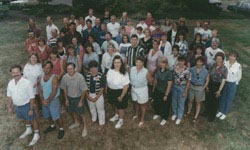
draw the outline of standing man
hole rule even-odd
[[[83,30],[82,35],[83,44],[85,45],[88,40],[88,36],[91,35],[93,35],[95,38],[97,43],[99,40],[99,35],[97,31],[97,30],[94,29],[92,25],[93,21],[92,23],[92,20],[89,19],[86,21],[87,29]]]
[[[49,16],[48,15],[47,20],[48,25],[46,27],[46,33],[47,39],[48,41],[51,37],[52,39],[52,32],[51,34],[52,29],[56,29],[58,33],[56,34],[59,35],[59,31],[60,31],[57,26],[53,24],[53,18]]]
[[[62,79],[61,86],[62,90],[63,89],[66,101],[66,106],[70,107],[68,108],[69,112],[72,113],[73,118],[74,120],[74,124],[70,125],[68,129],[72,129],[80,126],[80,125],[78,118],[78,114],[81,118],[82,117],[83,124],[82,137],[83,137],[87,136],[86,119],[86,118],[84,115],[85,111],[83,102],[86,95],[86,93],[88,89],[86,82],[83,76],[75,71],[75,67],[76,67],[74,63],[68,63],[67,66],[67,74],[64,75]]]
[[[92,22],[93,23],[92,26],[93,28],[95,25],[95,21],[96,17],[92,14],[94,14],[94,11],[91,7],[89,10],[89,15],[85,17],[85,21],[87,24],[87,20],[90,19]]]
[[[34,105],[35,97],[33,89],[33,86],[31,82],[23,77],[22,76],[22,69],[20,65],[15,65],[11,67],[10,71],[13,77],[13,78],[8,84],[7,90],[8,104],[8,112],[11,113],[13,112],[13,105],[12,107],[13,103],[15,107],[15,111],[18,119],[22,119],[25,120],[26,126],[26,131],[18,138],[23,139],[29,135],[32,134],[31,124],[33,125],[34,131],[35,132],[32,140],[29,144],[29,146],[33,146],[39,139],[40,138],[39,133],[38,122],[37,124],[36,115],[34,109]]]
[[[43,132],[46,134],[56,129],[55,122],[56,121],[59,125],[58,139],[62,139],[64,135],[63,122],[63,121],[60,115],[61,110],[60,109],[60,102],[59,100],[60,90],[58,87],[59,82],[57,77],[51,72],[53,68],[53,63],[50,61],[45,61],[42,66],[43,68],[44,74],[41,79],[39,86],[39,90],[40,98],[42,102],[43,106],[42,107],[42,114],[44,118],[49,120],[50,126]]]
[[[116,38],[119,33],[120,25],[117,21],[116,23],[116,17],[117,16],[113,15],[111,17],[111,22],[107,24],[107,29],[112,35],[112,39],[115,40],[116,40]]]

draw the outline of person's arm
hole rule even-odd
[[[206,81],[204,86],[203,87],[204,91],[206,88],[208,90],[209,77],[209,74],[206,78]]]
[[[171,88],[172,88],[173,81],[169,80],[171,81],[168,81],[168,85],[164,96],[163,99],[165,101],[166,101],[168,97],[170,92],[171,92]]]
[[[187,93],[189,89],[190,84],[190,80],[188,80],[186,84],[185,90],[184,91],[182,95],[184,97],[188,96],[187,95]]]
[[[61,79],[64,73],[63,64],[63,60],[60,60],[60,68],[61,72],[59,76],[59,81]]]
[[[13,107],[12,98],[10,97],[8,97],[8,106],[7,104],[8,108],[8,113],[12,113],[13,111]]]
[[[152,83],[152,79],[153,80],[152,76],[148,71],[146,76],[148,83]]]
[[[82,61],[80,56],[77,56],[78,65],[77,72],[80,73],[81,71],[82,65]]]
[[[41,100],[43,105],[45,106],[48,105],[49,102],[45,100],[43,94],[42,86],[43,85],[39,84],[39,94],[40,100]],[[42,77],[40,80],[40,84],[42,79]]]
[[[226,81],[226,79],[222,79],[222,81],[218,90],[215,94],[216,94],[216,98],[217,97],[221,96],[221,92],[223,88]]]
[[[237,78],[236,85],[237,83],[237,86],[240,81],[242,77],[242,68],[240,64],[239,67],[237,74]]]
[[[34,115],[33,114],[33,112],[35,104],[35,98],[31,98],[30,101],[30,108],[28,114],[30,116]]]
[[[58,79],[55,75],[52,82],[52,91],[50,95],[47,100],[49,102],[51,102],[54,98],[56,95],[58,87]]]
[[[123,89],[121,94],[118,98],[118,102],[119,100],[121,102],[123,98],[126,94],[129,87],[129,84],[128,84],[124,86],[123,85]]]

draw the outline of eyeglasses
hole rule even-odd
[[[199,77],[199,73],[197,73],[196,76],[197,79],[201,78]]]

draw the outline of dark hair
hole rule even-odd
[[[200,41],[199,41],[201,44],[202,40],[202,35],[200,33],[196,33],[194,37],[194,41],[196,41],[196,37],[199,36],[200,36]]]
[[[217,52],[214,58],[216,60],[217,57],[222,57],[222,58],[224,62],[225,56],[226,55],[222,52],[218,52],[218,54]]]
[[[138,39],[138,36],[136,34],[132,34],[131,37],[131,39],[134,38]]]
[[[98,68],[99,65],[97,61],[93,60],[91,60],[88,65],[89,70],[91,68]]]
[[[52,49],[50,53],[51,54],[57,55],[58,58],[58,51],[57,47],[52,47]]]
[[[64,47],[64,40],[63,42],[62,38],[58,38],[57,42],[56,43],[56,44],[58,48],[59,42],[62,42]]]
[[[152,44],[156,43],[158,46],[160,43],[160,41],[156,40],[154,40],[153,39]]]
[[[139,26],[135,28],[137,29],[135,30],[143,31],[143,28],[141,26]]]
[[[40,59],[37,53],[35,52],[33,52],[31,53],[29,58],[31,58],[31,56],[34,56],[32,55],[36,56],[37,60],[37,63],[40,63]]]
[[[112,37],[112,34],[109,32],[105,32],[105,35],[108,34]]]
[[[144,58],[142,56],[138,56],[135,58],[135,62],[139,60],[140,61],[144,63]]]
[[[114,62],[117,58],[118,59],[121,61],[121,66],[119,72],[124,75],[126,74],[126,70],[125,65],[121,57],[122,56],[116,55],[113,59],[113,60],[112,64],[111,69],[114,69]]]
[[[44,42],[45,45],[46,43],[46,39],[43,37],[39,37],[38,42],[38,46],[40,41]]]
[[[87,47],[91,47],[93,53],[95,51],[93,45],[90,43],[86,43],[85,48],[86,49],[85,52],[86,53],[88,54]]]
[[[175,48],[179,53],[179,46],[175,44],[175,45],[172,46],[172,52]]]
[[[185,57],[183,56],[178,56],[177,60],[180,61],[184,61],[185,63]]]
[[[12,70],[18,68],[21,72],[22,70],[22,69],[21,65],[15,64],[11,66],[9,71],[12,72]]]
[[[181,31],[177,32],[176,40],[174,41],[179,42],[179,36],[182,36],[180,35],[184,36],[183,40],[187,39],[186,38],[186,33],[184,31]]]
[[[165,27],[166,26],[170,26],[171,24],[171,22],[169,18],[165,18],[164,23]],[[169,23],[168,25],[166,23],[166,22],[168,19]]]
[[[194,54],[197,54],[197,50],[196,52],[197,49],[201,49],[201,53],[204,57],[205,53],[205,47],[201,44],[197,44],[196,46],[195,44],[194,50]]]
[[[204,61],[203,57],[200,56],[196,58],[195,63],[197,64],[198,61],[201,61],[204,65],[205,59]]]
[[[34,30],[30,29],[29,30],[28,28],[27,33],[32,33],[30,32],[34,33]]]
[[[88,40],[90,37],[93,38],[94,41],[96,41],[96,39],[94,35],[93,34],[89,34],[91,35],[88,35]]]
[[[68,56],[69,55],[68,51],[69,49],[73,49],[75,56],[77,56],[76,51],[75,53],[75,48],[73,44],[69,44],[67,47],[66,55]]]
[[[76,66],[74,63],[70,62],[68,63],[67,63],[66,67],[71,66],[73,66],[74,70]]]
[[[239,55],[237,51],[233,50],[232,49],[229,53],[229,57],[230,55],[234,55],[237,59],[239,56]]]
[[[42,64],[42,68],[43,68],[49,64],[52,70],[53,68],[53,63],[50,61],[46,61]]]
[[[122,35],[122,43],[124,43],[124,37],[126,37],[128,41],[127,41],[129,44],[130,40],[128,34],[124,34],[126,35]]]
[[[90,22],[92,25],[92,20],[91,19],[87,19],[86,22],[86,23]]]
[[[69,26],[73,25],[76,26],[76,23],[75,22],[71,22],[70,21]]]
[[[139,21],[145,21],[145,18],[140,18]]]

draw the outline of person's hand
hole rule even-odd
[[[65,102],[66,107],[67,106],[69,106],[69,101],[67,99]]]
[[[38,85],[37,84],[38,83],[33,84],[33,88],[34,88]]]
[[[47,100],[42,100],[42,104],[45,106],[48,106],[49,105],[49,101]]]
[[[13,113],[13,108],[12,107],[8,107],[8,113]]]
[[[207,87],[205,88],[206,92],[209,92],[209,88]]]
[[[28,113],[29,116],[32,116],[33,114],[33,110],[31,108]]]
[[[83,105],[82,101],[80,100],[78,104],[78,108],[82,107]]]
[[[98,97],[96,97],[94,98],[93,99],[95,103],[98,99]]]
[[[216,93],[215,91],[216,97],[217,98],[221,96],[221,91],[219,89]]]
[[[187,96],[187,92],[185,90],[182,95],[182,97],[186,97]]]
[[[94,102],[94,98],[93,98],[89,96],[88,95],[88,100]]]
[[[122,102],[122,98],[120,97],[118,97],[118,101],[121,102]]]
[[[163,98],[163,101],[167,101],[168,96],[165,95]]]

